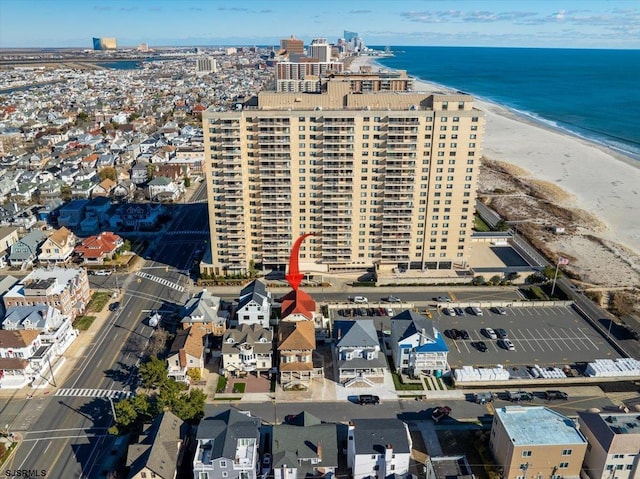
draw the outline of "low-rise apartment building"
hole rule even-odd
[[[498,465],[503,469],[502,478],[507,479],[520,479],[539,478],[562,479],[579,478],[581,469],[587,446],[586,439],[572,420],[546,407],[533,407],[509,406],[496,409],[490,436],[490,448]]]

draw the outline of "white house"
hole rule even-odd
[[[410,310],[405,310],[391,319],[391,335],[389,343],[396,371],[414,375],[421,374],[438,376],[449,370],[447,358],[448,350],[441,333],[433,326],[433,322],[427,318]]]
[[[361,419],[351,420],[348,428],[347,451],[347,465],[352,471],[352,479],[385,479],[391,477],[409,477],[409,465],[412,443],[407,425],[399,419],[376,418],[374,419]]]
[[[333,329],[336,341],[335,346],[335,363],[338,367],[339,377],[339,382],[348,387],[355,385],[373,387],[380,386],[383,381],[387,366],[386,360],[381,350],[376,330],[372,319],[361,319],[350,321],[335,321]]]
[[[225,375],[230,374],[237,376],[241,376],[251,372],[267,372],[272,368],[273,336],[273,331],[264,328],[258,324],[242,324],[236,329],[228,329],[224,334],[222,344],[222,365]]]
[[[51,360],[52,348],[42,344],[39,330],[0,330],[0,387],[8,389],[21,388],[38,378],[43,367],[47,367]]]
[[[259,280],[255,280],[241,290],[239,298],[239,303],[237,309],[237,317],[238,325],[245,324],[258,324],[265,328],[269,328],[269,322],[271,311],[272,300],[271,293],[267,291],[266,285]]]

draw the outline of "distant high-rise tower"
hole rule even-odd
[[[359,37],[358,33],[345,30],[344,33],[344,39],[348,42],[352,41],[354,39]]]
[[[93,37],[93,49],[98,51],[107,50],[113,50],[117,49],[117,43],[116,38],[97,38]]]
[[[296,39],[293,35],[289,38],[280,40],[280,50],[285,51],[290,55],[294,54],[295,55],[304,55],[304,44],[303,40]]]
[[[197,58],[196,63],[196,75],[204,75],[217,72],[217,63],[216,59],[209,57],[203,57],[201,58]]]
[[[308,50],[308,56],[313,58],[317,58],[319,62],[329,62],[331,59],[331,45],[327,42],[326,38],[315,38],[312,42]]]

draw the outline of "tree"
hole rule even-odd
[[[548,265],[549,266],[545,266],[544,270],[542,272],[543,276],[548,280],[553,280],[554,277],[556,273],[556,268]],[[558,277],[562,277],[561,271],[558,271]]]
[[[200,420],[204,415],[204,410],[206,395],[201,389],[194,388],[187,394],[180,394],[180,401],[177,402],[173,411],[179,418],[185,421],[196,422]]]
[[[505,220],[501,220],[497,222],[495,228],[498,231],[507,231],[511,228]]]
[[[117,181],[118,175],[117,170],[113,167],[106,167],[99,170],[98,174],[100,181],[103,181],[108,178],[114,181]]]
[[[167,365],[165,361],[160,359],[156,356],[152,356],[149,361],[141,364],[139,368],[140,377],[142,381],[143,386],[148,389],[154,388],[160,386],[164,386],[168,379],[167,373],[168,371]]]
[[[147,172],[147,178],[150,180],[154,178],[154,176],[156,169],[156,165],[149,163],[146,168]]]
[[[490,278],[488,283],[491,285],[498,285],[501,281],[502,279],[500,275],[495,275]]]
[[[194,382],[200,381],[201,379],[201,374],[200,370],[196,368],[192,368],[187,371],[187,376]]]
[[[189,179],[188,177],[184,179],[184,186],[187,188],[189,188],[191,184],[191,182],[190,177]]]
[[[61,187],[61,199],[66,202],[66,201],[70,201],[72,197],[71,188],[69,185],[65,185]]]
[[[478,276],[473,278],[472,283],[474,285],[485,285],[486,283],[486,281],[484,277],[482,276]]]
[[[137,423],[143,423],[154,417],[157,413],[147,395],[140,394],[115,403],[114,407],[116,415],[115,421],[119,431],[128,429]]]

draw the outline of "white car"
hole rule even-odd
[[[515,349],[515,347],[513,343],[508,339],[502,339],[501,342],[502,347],[510,351],[514,351]]]
[[[455,310],[451,307],[446,307],[448,308],[444,308],[445,314],[449,315],[450,316],[456,316],[456,314]]]
[[[112,271],[110,270],[97,270],[93,272],[94,275],[101,276],[108,276],[112,274]]]
[[[488,338],[493,340],[497,339],[497,335],[493,329],[491,328],[484,328],[484,333]]]
[[[353,302],[361,304],[368,303],[368,299],[366,297],[362,296],[356,296],[353,298]]]

